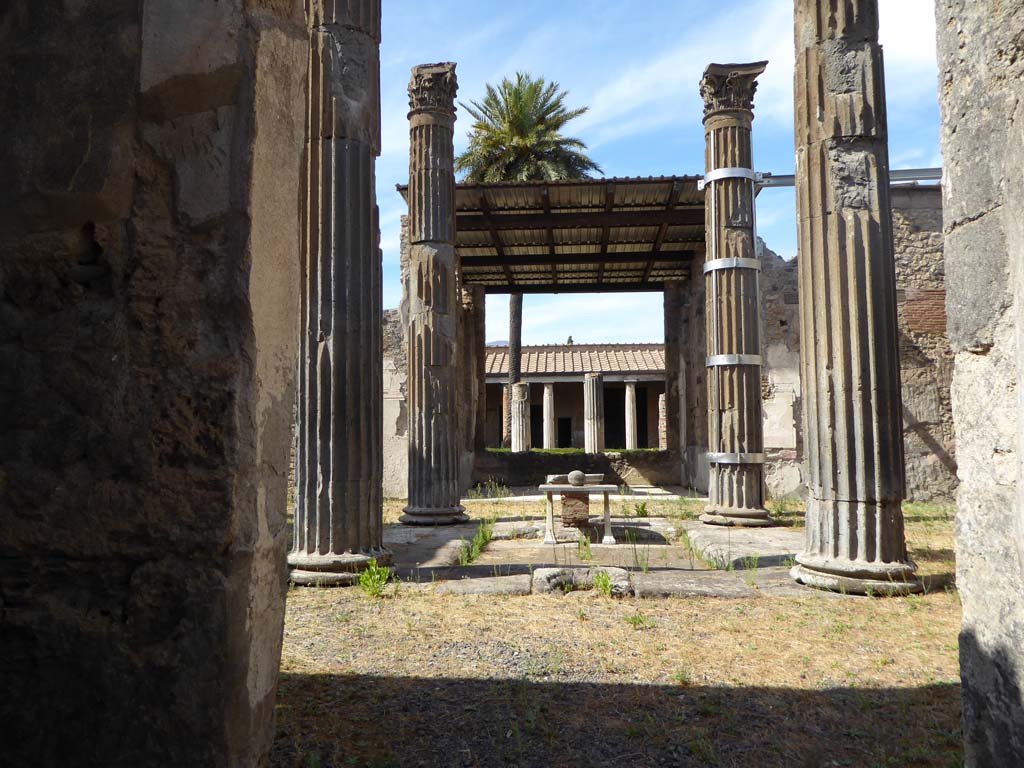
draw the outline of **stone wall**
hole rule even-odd
[[[951,499],[957,484],[953,417],[949,394],[952,378],[952,354],[946,331],[941,189],[936,186],[898,186],[892,188],[893,224],[897,279],[906,462],[907,500],[920,501]],[[766,458],[766,481],[770,496],[779,497],[803,494],[801,428],[797,260],[785,261],[762,244],[759,252],[762,263],[762,315],[765,363],[763,377]]]
[[[402,216],[400,222],[400,280],[403,287],[400,308],[383,312],[383,380],[384,392],[383,415],[383,498],[405,499],[408,493],[408,436],[409,416],[407,407],[408,355],[408,318],[409,296],[407,285],[409,270],[410,249],[408,216]]]
[[[701,269],[705,256],[701,253],[693,258],[691,270],[694,277],[683,286],[680,315],[682,326],[680,337],[680,397],[683,402],[680,431],[680,445],[682,449],[682,469],[680,481],[683,485],[707,493],[709,478],[709,467],[706,457],[708,449],[708,398],[705,360],[706,356],[705,290],[704,279]]]
[[[678,464],[674,456],[667,451],[642,450],[638,451],[611,451],[601,454],[570,453],[566,454],[538,452],[512,453],[505,451],[487,451],[485,455],[477,457],[473,478],[477,484],[493,480],[511,487],[540,485],[548,474],[564,474],[577,469],[589,473],[604,474],[607,484],[640,486],[647,485],[676,485],[678,481]]]
[[[384,392],[383,415],[383,494],[385,498],[405,499],[408,491],[408,415],[406,394],[408,374],[407,369],[407,324],[400,309],[385,310],[383,317],[383,374]]]
[[[1022,406],[1020,386],[1024,357],[1024,175],[1024,8],[1021,4],[938,0],[936,8],[939,49],[939,90],[943,121],[945,257],[949,338],[955,357],[952,396],[960,483],[956,529],[957,582],[963,607],[963,626],[960,639],[966,765],[972,768],[1024,765],[1024,503],[1021,473]]]
[[[0,11],[0,245],[0,675],[4,682],[0,716],[7,733],[0,762],[12,765],[261,765],[270,743],[282,633],[285,584],[285,504],[297,326],[297,244],[306,36],[301,8],[291,3],[192,0],[129,2],[11,0]]]
[[[897,298],[899,319],[907,499],[921,501],[952,498],[956,488],[955,445],[950,390],[953,372],[953,357],[946,331],[945,295],[945,273],[943,253],[941,188],[934,186],[921,187],[896,187],[892,188],[893,230],[896,259]]]
[[[797,259],[786,261],[770,250],[758,239],[758,255],[762,264],[761,284],[762,300],[762,331],[764,363],[762,370],[762,386],[765,451],[766,455],[765,482],[769,498],[801,497],[805,492],[802,467],[800,377],[799,322]]]

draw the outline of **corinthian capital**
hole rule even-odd
[[[457,91],[456,63],[444,62],[443,63],[420,65],[413,68],[408,90],[411,114],[426,111],[439,111],[455,114],[454,102]]]
[[[757,78],[765,69],[768,62],[763,61],[745,64],[710,64],[706,69],[700,84],[700,91],[704,101],[704,117],[720,111],[737,110],[753,111],[753,96],[757,87]]]

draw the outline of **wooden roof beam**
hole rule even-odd
[[[479,214],[462,213],[457,215],[457,232],[516,230],[546,230],[549,226],[554,229],[585,228],[604,228],[670,226],[702,226],[704,222],[704,210],[702,206],[687,206],[660,210],[638,210],[596,211],[565,213],[552,212],[549,216],[543,213],[514,214],[492,213],[488,209]]]
[[[645,282],[649,279],[658,255],[660,252],[669,227],[665,222],[660,226],[652,251],[652,258],[648,261],[644,276]],[[682,186],[677,182],[673,182],[670,198],[666,208],[667,211],[672,211],[678,203],[682,190]]]
[[[492,225],[489,229],[493,247],[499,258],[504,260],[505,254],[498,229]],[[490,210],[486,197],[486,192],[481,192],[480,199],[480,208],[484,213],[484,218],[489,218]],[[507,265],[503,265],[505,276],[510,285],[514,283],[514,277],[510,269]],[[458,230],[458,216],[456,222],[456,233]]]
[[[614,208],[615,188],[613,183],[607,183],[605,187],[605,214],[610,214]],[[602,232],[601,255],[607,257],[611,226],[606,216],[606,219]],[[598,283],[603,282],[606,260],[600,263],[598,274]]]

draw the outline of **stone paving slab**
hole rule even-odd
[[[646,598],[699,596],[731,598],[754,598],[758,593],[734,572],[718,571],[690,571],[673,569],[631,574],[636,596]]]
[[[755,557],[758,568],[788,565],[802,549],[804,544],[804,532],[782,527],[770,528],[748,528],[707,525],[697,521],[684,521],[679,524],[686,532],[695,551],[703,553],[705,557],[719,565],[739,569],[750,566]]]
[[[532,585],[532,576],[528,573],[520,575],[455,579],[437,582],[433,585],[435,594],[467,595],[500,595],[523,596],[531,594]]]
[[[833,598],[842,596],[800,586],[790,578],[788,563],[803,546],[803,532],[784,528],[750,529],[709,526],[696,521],[679,521],[662,518],[613,518],[613,530],[620,543],[612,545],[591,544],[588,550],[578,546],[579,531],[560,528],[560,544],[542,544],[543,520],[508,517],[495,524],[493,539],[476,562],[460,567],[460,554],[478,531],[481,521],[446,527],[386,526],[383,539],[394,554],[394,567],[405,588],[442,594],[521,595],[552,592],[551,580],[540,571],[551,570],[556,582],[568,572],[574,588],[586,590],[593,586],[584,575],[598,569],[621,572],[622,592],[634,592],[640,598],[703,596],[730,598],[817,596]],[[690,547],[676,539],[684,531],[689,539]],[[719,564],[719,569],[709,566],[708,561]],[[576,572],[583,574],[577,585]]]
[[[453,566],[458,564],[461,551],[477,532],[480,523],[470,523],[452,526],[411,526],[399,525],[385,526],[383,534],[384,545],[393,552],[395,568],[410,568],[414,567],[437,568]]]
[[[591,567],[541,568],[534,571],[532,581],[532,589],[535,594],[563,593],[578,590],[588,590],[594,588],[594,575],[598,572],[606,573],[610,578],[612,595],[620,597],[634,594],[629,573],[623,568],[593,566]]]
[[[801,597],[814,596],[834,598],[841,598],[841,594],[820,590],[815,590],[797,583],[790,575],[790,568],[785,566],[758,568],[756,573],[750,576],[762,594],[772,597]]]

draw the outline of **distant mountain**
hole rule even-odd
[[[490,347],[503,346],[509,346],[509,340],[499,340],[497,341],[491,341],[486,343],[486,346]]]

